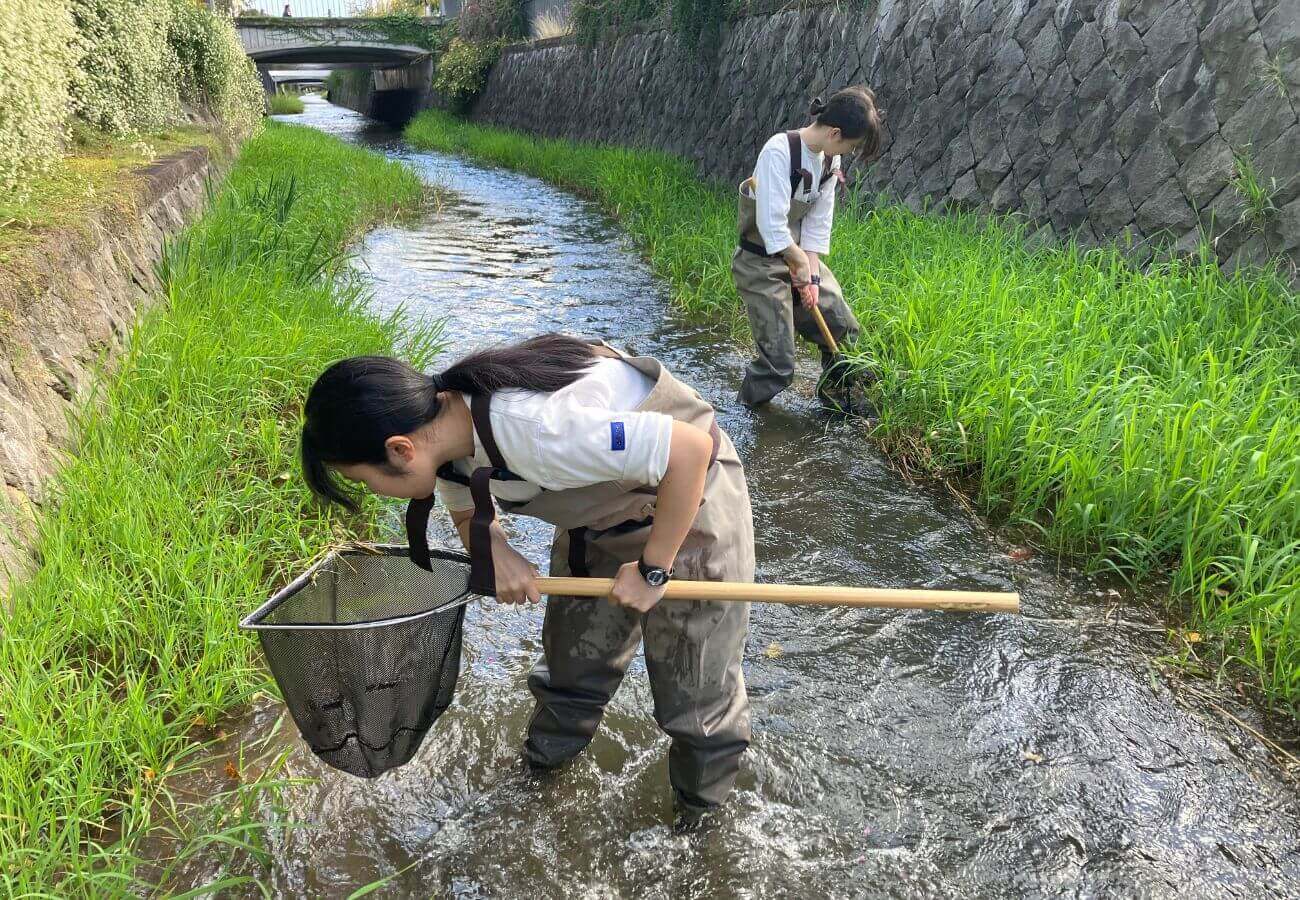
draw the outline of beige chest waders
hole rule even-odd
[[[720,803],[730,789],[749,736],[749,716],[740,663],[747,625],[748,601],[995,613],[1019,612],[1016,594],[754,583],[753,527],[743,472],[733,444],[715,424],[712,407],[649,358],[623,358],[656,382],[640,409],[664,413],[712,434],[714,450],[698,515],[678,557],[663,603],[646,615],[629,614],[605,601],[620,565],[639,558],[654,520],[656,491],[633,483],[615,482],[567,491],[544,492],[529,502],[501,506],[556,524],[550,576],[537,582],[549,596],[544,629],[545,654],[529,679],[538,703],[529,727],[525,753],[536,766],[554,767],[580,751],[590,739],[640,640],[644,639],[657,721],[672,737],[670,776],[680,804],[688,811]],[[477,430],[493,464],[470,477],[476,505],[470,555],[429,550],[426,532],[433,496],[410,502],[407,516],[408,546],[353,546],[332,551],[240,622],[259,636],[266,659],[301,735],[323,762],[355,775],[372,778],[409,761],[431,727],[452,701],[458,676],[465,604],[472,594],[495,594],[488,528],[495,514],[490,481],[513,478],[491,434],[490,398],[470,399]],[[448,466],[441,477],[460,477]]]
[[[757,206],[753,194],[756,185],[752,177],[741,184],[738,191],[739,246],[734,253],[731,266],[735,284],[745,304],[757,351],[754,360],[748,365],[738,398],[748,406],[764,405],[792,383],[795,369],[795,335],[801,335],[821,348],[823,369],[832,365],[832,349],[825,340],[814,317],[796,300],[787,266],[780,255],[767,254],[757,223]],[[839,343],[852,342],[858,336],[859,324],[843,300],[840,285],[824,259],[820,261],[820,308],[832,337]],[[793,241],[800,241],[802,223],[812,204],[797,197],[801,186],[806,194],[812,183],[811,173],[801,168],[802,152],[798,131],[789,131],[791,198],[788,223]],[[826,183],[835,175],[828,167],[818,189],[834,189]]]
[[[705,601],[662,602],[644,616],[593,598],[551,598],[546,610],[543,637],[544,653],[528,679],[537,704],[529,725],[524,751],[532,765],[555,768],[587,746],[639,643],[643,640],[657,722],[671,737],[669,775],[680,804],[702,808],[720,803],[730,791],[750,735],[749,708],[740,664],[750,615],[748,604]],[[653,359],[622,356],[602,345],[600,353],[621,358],[655,382],[637,412],[660,412],[712,434],[715,447],[698,516],[676,559],[674,577],[687,580],[753,582],[754,550],[751,510],[743,469],[730,438],[717,427],[712,407]],[[609,482],[570,490],[544,491],[525,503],[498,502],[503,511],[542,519],[556,525],[551,562],[551,574],[613,578],[622,564],[638,560],[648,538],[655,511],[656,490],[632,482]],[[489,485],[493,479],[513,479],[491,433],[490,397],[473,397],[470,404],[476,432],[493,466],[475,470],[468,479],[476,506],[471,525],[472,590],[487,593],[493,584],[489,530],[495,511]],[[439,476],[461,478],[447,467]]]

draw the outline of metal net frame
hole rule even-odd
[[[332,551],[243,620],[240,627],[257,632],[264,655],[302,737],[316,755],[329,766],[370,779],[410,761],[427,732],[452,701],[459,673],[465,603],[469,597],[469,556],[447,551],[431,551],[430,571],[411,562],[405,545],[357,545]]]

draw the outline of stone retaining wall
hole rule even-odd
[[[33,508],[46,501],[45,487],[65,454],[73,449],[69,415],[87,397],[101,365],[127,339],[136,316],[159,287],[154,267],[161,254],[164,240],[188,224],[206,205],[206,183],[223,172],[202,146],[159,161],[141,170],[138,213],[125,223],[98,219],[91,221],[88,235],[47,240],[25,253],[27,277],[0,279],[0,594],[4,591],[12,572],[21,569],[28,555],[21,549],[29,544]]]
[[[1257,262],[1274,253],[1300,260],[1300,3],[1291,0],[882,0],[868,9],[824,6],[741,20],[727,29],[715,62],[703,62],[664,30],[635,34],[589,49],[564,39],[507,49],[473,112],[478,121],[550,136],[657,148],[695,160],[704,175],[734,181],[747,174],[758,148],[773,132],[804,124],[808,99],[855,81],[873,86],[886,110],[890,136],[884,155],[861,178],[868,188],[886,192],[914,207],[943,202],[998,212],[1020,211],[1036,224],[1090,243],[1130,235],[1143,248],[1160,239],[1190,250],[1204,237],[1230,265]],[[1269,193],[1253,212],[1234,182],[1245,164]]]

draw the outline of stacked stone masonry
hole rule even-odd
[[[127,339],[136,316],[158,287],[155,269],[166,238],[182,229],[205,206],[209,186],[221,173],[205,148],[199,147],[142,169],[138,213],[128,222],[92,221],[88,233],[78,239],[51,241],[30,251],[39,263],[28,278],[0,285],[0,398],[0,595],[14,572],[21,571],[27,558],[34,509],[47,501],[49,481],[72,448],[73,432],[70,419],[76,405],[88,399],[100,367]]]
[[[823,6],[740,20],[728,29],[714,61],[703,61],[664,30],[635,34],[590,49],[567,41],[512,49],[503,55],[474,111],[475,120],[550,136],[656,148],[695,160],[704,175],[732,181],[745,177],[759,147],[773,132],[804,124],[808,100],[847,84],[865,82],[874,89],[887,115],[889,135],[883,156],[858,177],[867,190],[884,192],[916,209],[940,204],[1022,214],[1038,227],[1091,244],[1114,239],[1130,240],[1139,255],[1162,243],[1189,252],[1207,240],[1230,269],[1282,255],[1295,274],[1300,245],[1300,0],[880,0],[869,9]],[[1251,170],[1264,191],[1248,204],[1238,175]]]

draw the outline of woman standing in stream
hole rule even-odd
[[[775,134],[763,146],[752,174],[739,187],[739,245],[732,259],[733,279],[746,307],[758,354],[747,368],[738,398],[749,407],[763,406],[794,381],[796,331],[822,350],[823,375],[817,393],[824,404],[837,407],[841,404],[830,399],[827,381],[843,379],[843,373],[830,372],[834,352],[821,335],[812,311],[819,308],[836,343],[855,341],[860,325],[844,301],[837,279],[821,258],[830,251],[835,192],[843,156],[853,154],[866,161],[878,154],[882,135],[881,117],[871,90],[857,85],[837,91],[826,104],[814,99],[809,110],[814,120],[802,129]],[[873,410],[849,410],[871,414]]]
[[[748,603],[695,601],[660,603],[670,578],[753,582],[755,539],[744,471],[730,439],[717,425],[712,407],[653,358],[625,356],[605,345],[554,334],[469,355],[438,375],[429,377],[396,359],[360,356],[334,363],[315,382],[306,401],[301,450],[305,476],[312,489],[326,499],[349,504],[352,499],[334,475],[360,482],[376,494],[411,499],[407,525],[412,560],[427,559],[426,524],[436,488],[472,557],[471,588],[508,604],[539,601],[534,565],[512,548],[496,518],[496,508],[555,524],[550,574],[615,578],[610,599],[551,598],[543,625],[544,653],[528,679],[536,701],[524,745],[524,757],[535,770],[553,770],[585,749],[642,639],[658,724],[672,739],[668,765],[680,827],[691,827],[728,797],[750,738],[750,716],[741,663],[748,626]]]

